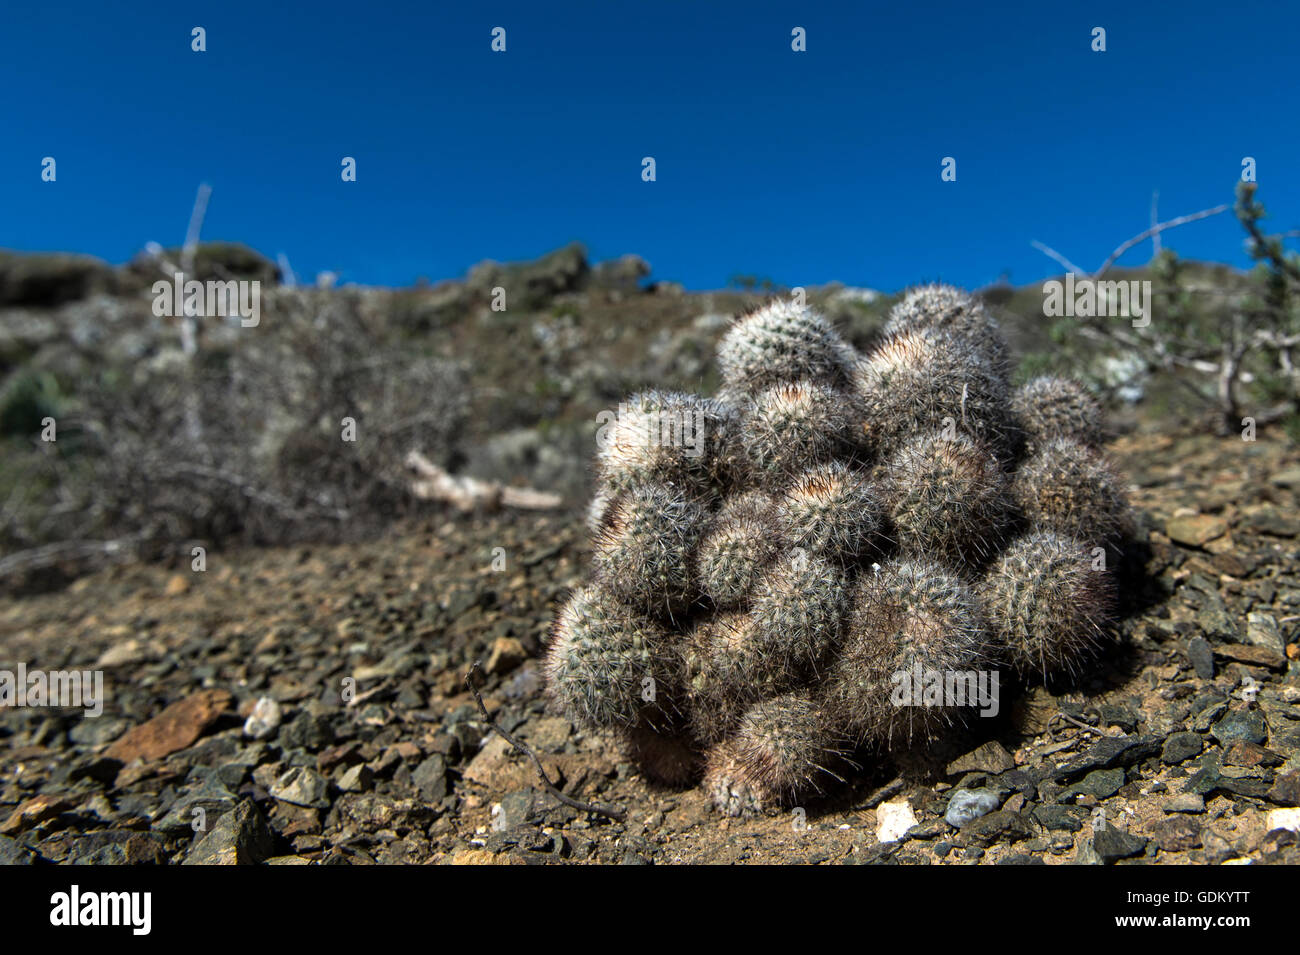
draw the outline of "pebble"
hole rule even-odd
[[[1115,794],[1125,783],[1125,771],[1121,769],[1095,770],[1090,773],[1081,781],[1072,787],[1073,792],[1089,795],[1099,799],[1105,799]]]
[[[191,746],[230,706],[232,698],[228,691],[217,689],[199,691],[170,705],[155,717],[133,728],[115,742],[105,751],[104,756],[126,763],[139,759],[152,760],[161,758]]]
[[[1154,823],[1150,828],[1151,837],[1159,848],[1167,852],[1176,852],[1185,851],[1201,846],[1201,826],[1192,819],[1184,815],[1166,817]]]
[[[1283,669],[1286,664],[1286,656],[1281,650],[1271,647],[1248,644],[1229,644],[1217,645],[1214,652],[1218,656],[1236,662],[1254,666],[1260,666],[1272,669]]]
[[[272,854],[274,838],[262,814],[250,800],[245,800],[217,820],[212,829],[191,848],[184,861],[183,865],[244,865],[260,863]]]
[[[1199,734],[1191,732],[1178,732],[1170,735],[1165,741],[1160,760],[1167,765],[1176,765],[1201,754],[1202,748],[1202,739]]]
[[[1187,656],[1198,677],[1204,680],[1212,679],[1214,675],[1213,653],[1207,640],[1202,637],[1194,637],[1187,645]]]
[[[944,816],[945,821],[950,825],[959,828],[969,822],[999,808],[1001,800],[995,791],[988,789],[957,789],[952,792]]]
[[[514,670],[528,657],[521,642],[513,637],[499,637],[493,641],[484,669],[487,674],[492,675],[504,674]]]
[[[355,764],[349,768],[338,778],[337,785],[342,792],[362,792],[369,789],[373,781],[373,771],[365,764]]]
[[[1175,542],[1190,547],[1199,547],[1226,534],[1228,528],[1227,523],[1221,518],[1205,515],[1192,515],[1172,518],[1166,523],[1165,532],[1168,537]]]
[[[244,734],[255,739],[265,739],[271,737],[279,727],[282,717],[280,703],[269,697],[264,696],[259,698],[246,720],[243,727]]]
[[[329,804],[328,794],[329,782],[317,772],[307,767],[292,767],[282,774],[270,788],[270,795],[275,798],[294,805],[312,808],[327,808]]]
[[[1053,804],[1036,806],[1032,812],[1033,817],[1048,830],[1078,832],[1082,827],[1080,813],[1065,805]]]
[[[1300,808],[1285,808],[1271,810],[1265,815],[1265,831],[1271,831],[1277,829],[1285,829],[1293,832],[1300,833]]]
[[[1015,769],[1014,759],[998,741],[992,740],[949,763],[945,771],[947,776],[956,776],[971,772],[983,772],[991,775],[995,775]]]
[[[1165,812],[1170,813],[1176,812],[1183,813],[1204,813],[1205,807],[1204,797],[1194,793],[1182,793],[1171,796],[1164,804],[1163,808]]]
[[[1105,826],[1094,833],[1092,841],[1093,849],[1101,859],[1108,861],[1137,855],[1145,849],[1147,842],[1145,838],[1113,826]]]
[[[1236,740],[1244,740],[1248,742],[1263,743],[1266,736],[1264,720],[1257,712],[1246,712],[1238,711],[1226,715],[1211,727],[1210,732],[1221,744],[1225,745]]]
[[[448,784],[446,776],[446,761],[441,755],[433,754],[422,761],[412,774],[411,781],[419,790],[422,797],[430,802],[439,802],[448,794]]]
[[[1271,614],[1260,612],[1252,612],[1247,615],[1246,641],[1250,644],[1283,653],[1285,649],[1285,642],[1280,631],[1276,618]]]
[[[890,843],[900,841],[909,829],[919,823],[909,803],[905,798],[883,803],[876,808],[876,837],[879,843]]]
[[[1268,794],[1268,799],[1273,802],[1285,806],[1300,807],[1300,771],[1295,770],[1278,776],[1272,788]]]

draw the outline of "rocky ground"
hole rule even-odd
[[[109,568],[52,594],[0,599],[0,668],[102,669],[107,699],[102,717],[42,708],[0,710],[0,863],[259,862],[281,864],[654,862],[993,864],[1300,862],[1294,815],[1300,812],[1300,452],[1282,440],[1174,436],[1138,430],[1111,446],[1144,516],[1145,570],[1126,579],[1130,610],[1098,674],[1079,684],[1020,691],[997,719],[977,720],[951,747],[903,769],[870,760],[851,792],[835,801],[761,818],[727,819],[715,813],[700,790],[667,790],[645,781],[612,740],[582,733],[548,708],[539,677],[538,655],[556,602],[581,577],[587,547],[580,517],[512,513],[408,522],[369,544],[210,553],[206,570],[144,564]],[[566,794],[623,810],[622,822],[562,806],[539,788],[534,768],[483,721],[463,680],[472,661],[482,661],[485,703],[501,726],[527,742]],[[885,825],[907,829],[896,842],[878,839]]]

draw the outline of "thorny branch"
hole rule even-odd
[[[619,822],[625,821],[625,814],[620,810],[580,801],[572,798],[561,792],[548,777],[539,758],[530,748],[518,740],[496,723],[489,714],[478,689],[473,682],[473,675],[480,667],[480,661],[475,660],[466,674],[465,681],[468,688],[474,697],[483,718],[496,732],[516,749],[530,758],[546,791],[563,804],[581,811],[599,814]]]

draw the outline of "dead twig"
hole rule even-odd
[[[454,476],[413,449],[406,457],[406,465],[420,477],[411,483],[411,492],[416,498],[438,500],[451,504],[463,512],[470,512],[481,506],[491,510],[503,507],[533,510],[552,510],[562,506],[563,499],[558,495],[529,488],[515,488],[466,476]]]
[[[1036,240],[1031,241],[1031,245],[1065,267],[1069,271],[1095,279],[1104,275],[1117,260],[1131,248],[1145,240],[1157,236],[1165,230],[1223,213],[1231,208],[1231,204],[1223,204],[1218,206],[1156,224],[1122,243],[1113,251],[1096,271],[1091,273],[1076,265],[1052,248]]]
[[[580,811],[602,815],[619,822],[625,821],[625,813],[619,810],[573,799],[560,791],[548,777],[539,758],[531,749],[507,732],[492,719],[472,678],[480,666],[480,661],[475,660],[466,675],[465,682],[473,696],[484,719],[495,731],[518,751],[529,757],[533,762],[540,780],[547,792],[563,804]]]
[[[1122,243],[1114,250],[1092,277],[1097,278],[1102,275],[1129,249],[1147,239],[1158,235],[1165,230],[1195,221],[1217,215],[1231,208],[1231,204],[1222,204],[1215,207],[1153,225],[1152,227]]]
[[[1081,729],[1095,734],[1101,736],[1110,736],[1099,727],[1090,725],[1075,718],[1067,714],[1063,711],[1059,711],[1049,719],[1049,733],[1050,731],[1050,724],[1059,719],[1066,721]]]

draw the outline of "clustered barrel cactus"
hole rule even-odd
[[[1102,648],[1115,603],[1115,583],[1107,567],[1129,528],[1130,515],[1117,475],[1098,450],[1104,429],[1099,405],[1079,383],[1054,377],[1011,387],[1007,346],[983,304],[948,286],[915,288],[895,308],[875,350],[860,355],[814,309],[781,300],[736,320],[718,346],[722,386],[717,398],[654,391],[633,396],[598,448],[599,486],[588,518],[595,536],[592,574],[557,614],[544,662],[550,692],[571,719],[588,728],[616,730],[647,774],[672,784],[702,780],[718,809],[731,814],[792,805],[844,781],[864,758],[930,742],[970,710],[947,695],[899,697],[903,674],[962,674],[1005,669],[1028,681],[1079,672]]]

